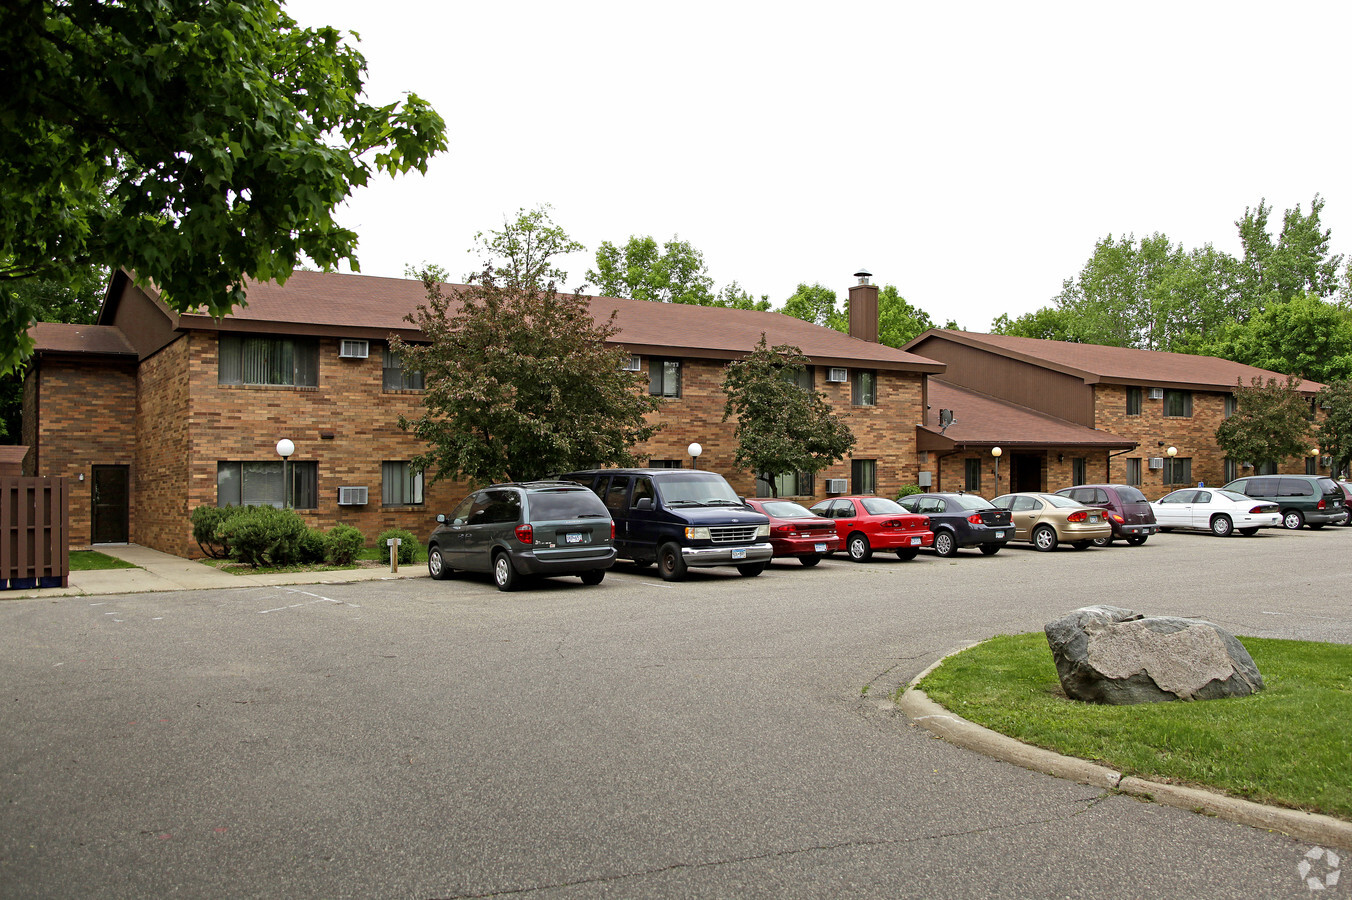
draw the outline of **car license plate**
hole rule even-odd
[[[825,552],[827,547],[826,543],[815,543],[814,546],[814,552]]]
[[[1006,536],[1004,531],[996,531],[994,536],[998,539],[1002,539]]]
[[[910,540],[910,544],[913,546],[918,546],[922,545],[922,538],[918,537],[912,537]]]
[[[731,553],[731,558],[734,560],[742,560],[746,558],[746,550],[744,549],[733,549]]]
[[[565,542],[571,544],[582,543],[582,534],[578,532],[571,532],[566,533]]]

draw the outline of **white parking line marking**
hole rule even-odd
[[[1281,616],[1300,617],[1312,619],[1331,621],[1340,621],[1340,617],[1331,617],[1302,614],[1280,612],[1262,611],[1263,615]]]
[[[276,612],[324,602],[343,605],[353,608],[360,608],[359,605],[326,597],[306,591],[294,590],[287,590],[286,593],[297,594],[316,598],[312,600],[259,611],[259,615]]]

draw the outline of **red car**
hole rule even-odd
[[[797,557],[803,566],[815,566],[823,555],[840,550],[841,542],[833,522],[827,521],[791,500],[767,499],[747,499],[746,505],[770,519],[771,532],[769,541],[773,548],[773,557]]]
[[[862,562],[870,559],[874,550],[894,550],[901,560],[913,560],[921,547],[932,547],[934,539],[927,516],[910,513],[893,500],[875,496],[849,496],[827,499],[816,504],[810,509],[817,515],[834,520],[837,532],[852,560]]]

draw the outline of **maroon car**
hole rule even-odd
[[[765,515],[770,519],[771,532],[769,541],[773,548],[773,557],[797,557],[803,566],[815,566],[825,554],[837,551],[841,547],[834,522],[823,519],[797,503],[785,500],[767,498],[746,500],[746,506]]]

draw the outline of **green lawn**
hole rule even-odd
[[[1248,698],[1110,706],[1070,701],[1062,691],[1043,632],[1012,636],[1002,635],[948,659],[919,685],[932,699],[965,718],[1024,742],[1093,761],[1138,777],[1208,786],[1248,799],[1352,819],[1352,783],[1347,767],[1352,757],[1352,646],[1259,638],[1240,638],[1264,677],[1266,689]]]
[[[97,551],[72,551],[69,556],[69,565],[70,571],[86,571],[131,568],[139,568],[133,564]]]

